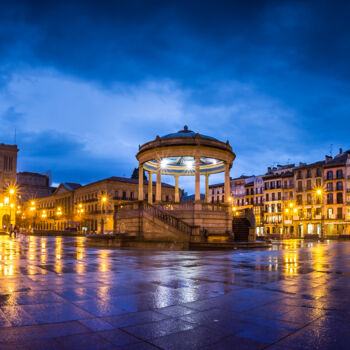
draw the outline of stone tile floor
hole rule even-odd
[[[14,239],[0,235],[0,349],[214,349],[350,349],[350,243],[286,241],[263,250],[207,251],[152,251],[87,248],[84,238],[36,237],[21,237]]]

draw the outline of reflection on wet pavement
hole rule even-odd
[[[206,251],[148,251],[86,248],[84,238],[40,237],[20,237],[12,240],[7,236],[0,236],[0,349],[157,349],[223,349],[236,347],[251,349],[269,348],[273,349],[348,349],[350,342],[350,243],[329,242],[321,243],[292,240],[279,243],[266,250]]]

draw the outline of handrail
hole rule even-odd
[[[190,225],[184,221],[153,205],[147,202],[141,202],[141,205],[144,211],[148,212],[153,216],[159,219],[169,225],[177,229],[190,235],[192,234],[192,232],[193,226]]]

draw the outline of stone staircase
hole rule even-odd
[[[143,203],[142,201],[142,210],[153,217],[157,218],[165,224],[171,226],[177,230],[187,234],[190,236],[194,233],[195,228],[184,221],[171,214],[158,206],[153,205],[148,203],[144,201]]]

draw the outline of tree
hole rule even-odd
[[[139,168],[134,168],[133,172],[131,176],[132,179],[138,179],[139,177]],[[146,173],[145,175],[145,170],[143,170],[143,179],[146,180],[147,180]]]

